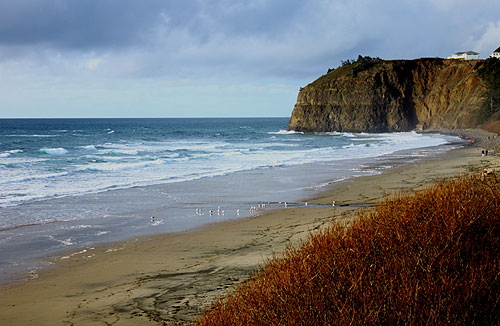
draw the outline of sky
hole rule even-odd
[[[473,50],[485,58],[500,45],[500,0],[491,0],[219,0],[0,0],[0,118],[159,117],[289,117],[300,89],[343,61],[359,55],[395,59],[411,59],[423,57],[446,57],[455,52]]]

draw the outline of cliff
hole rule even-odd
[[[387,61],[361,57],[357,62],[345,65],[329,72],[300,90],[289,124],[289,130],[309,132],[338,131],[357,132],[390,132],[417,130],[428,130],[470,128],[477,127],[477,113],[484,101],[486,89],[475,67],[481,60],[466,61],[431,58],[412,60],[395,60]]]

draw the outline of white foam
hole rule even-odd
[[[165,163],[161,160],[157,159],[155,160],[150,160],[135,162],[111,163],[113,162],[95,163],[91,163],[81,167],[79,170],[82,171],[86,170],[93,171],[97,171],[110,172],[137,168],[151,166]]]
[[[41,148],[39,151],[39,153],[43,154],[56,155],[63,155],[69,152],[64,148]]]
[[[350,159],[372,158],[402,150],[435,146],[443,144],[450,140],[449,136],[427,135],[412,133],[364,134],[332,133],[324,134],[313,140],[311,135],[301,136],[299,132],[298,136],[292,138],[279,136],[273,141],[271,137],[255,142],[242,139],[237,141],[214,141],[210,139],[152,142],[105,143],[101,145],[87,145],[82,148],[96,151],[81,156],[81,163],[68,166],[66,172],[49,172],[52,167],[47,167],[43,161],[50,162],[53,158],[47,156],[40,163],[11,168],[3,167],[0,179],[0,206],[6,206],[29,200],[100,192],[108,190],[164,183],[170,183],[223,175],[240,171],[263,168],[279,168],[285,166]],[[46,152],[55,155],[61,155],[69,151],[62,148],[41,148]],[[23,157],[9,157],[1,159],[3,164],[12,162]],[[285,129],[277,133],[290,134]],[[332,137],[331,143],[327,137]]]
[[[24,151],[20,149],[15,149],[17,150],[11,150],[5,151],[2,153],[0,153],[0,158],[6,158],[10,156],[12,154],[21,153]]]
[[[297,131],[291,130],[280,130],[276,132],[268,132],[268,134],[275,135],[285,135],[300,134],[304,134],[304,132]]]
[[[68,238],[63,240],[57,240],[62,244],[68,246],[72,245],[74,244],[71,239],[72,238]]]
[[[34,134],[21,134],[17,135],[15,134],[12,134],[8,135],[4,135],[7,137],[31,137],[46,138],[57,137],[60,135],[54,135],[48,134],[50,135]]]
[[[96,147],[93,145],[88,145],[86,146],[81,146],[80,148],[87,150],[96,150]]]
[[[100,231],[95,234],[98,236],[100,236],[108,234],[110,231]]]
[[[75,226],[71,226],[70,229],[81,229],[92,228],[92,226],[90,225],[73,225]]]
[[[65,176],[69,174],[68,172],[60,172],[58,173],[53,173],[34,175],[30,175],[26,176],[24,175],[9,177],[5,179],[4,180],[0,179],[0,184],[20,183],[28,181],[37,180],[43,180],[58,177]]]
[[[58,242],[66,246],[70,246],[74,244],[71,238],[62,239],[62,240],[55,237],[51,235],[50,234],[49,239],[50,239]]]

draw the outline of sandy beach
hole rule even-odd
[[[436,180],[453,177],[463,173],[500,168],[500,158],[497,150],[493,149],[499,139],[492,139],[490,144],[484,139],[490,135],[480,133],[482,141],[473,146],[444,153],[435,158],[400,167],[378,175],[356,178],[337,184],[316,198],[308,199],[307,203],[322,204],[326,206],[282,209],[266,212],[259,216],[214,224],[189,232],[148,237],[98,246],[84,250],[73,251],[51,259],[55,267],[42,272],[31,280],[2,285],[0,300],[0,324],[5,325],[175,325],[194,320],[212,301],[246,279],[274,253],[280,254],[287,246],[297,244],[309,234],[334,218],[348,222],[360,207],[368,207],[395,193],[418,191]],[[487,157],[481,155],[482,146],[488,146],[491,152]]]

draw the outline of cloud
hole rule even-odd
[[[85,67],[90,70],[95,70],[102,64],[103,60],[99,58],[92,58],[94,59],[90,59],[86,62]]]
[[[163,9],[161,0],[147,0],[139,1],[124,0],[120,1],[106,0],[95,1],[91,0],[65,1],[59,0],[5,0],[0,3],[0,45],[26,45],[43,44],[53,47],[69,49],[85,49],[129,46],[140,43],[147,32],[157,24],[159,19],[157,9]]]
[[[475,48],[484,53],[488,54],[500,47],[500,19],[495,22],[490,22],[485,29],[484,33],[481,36],[474,44]]]
[[[0,77],[0,116],[37,116],[34,112],[43,106],[47,116],[71,116],[70,108],[76,111],[93,107],[92,116],[116,116],[122,107],[128,107],[130,117],[135,107],[141,107],[140,115],[175,116],[179,107],[187,114],[203,116],[236,114],[235,108],[243,108],[245,115],[269,114],[271,109],[285,116],[291,109],[298,89],[341,62],[362,55],[377,56],[387,59],[447,56],[456,51],[475,50],[485,56],[500,45],[500,3],[496,0],[421,0],[350,0],[99,0],[0,0]]]
[[[4,79],[13,78],[63,80],[77,81],[84,78],[89,83],[112,79],[160,79],[172,81],[192,80],[219,81],[224,80],[253,81],[258,84],[279,79],[300,85],[339,65],[342,60],[356,58],[358,54],[383,57],[387,59],[429,56],[446,56],[460,50],[477,50],[485,55],[500,44],[498,12],[500,12],[500,2],[492,0],[480,0],[473,2],[462,0],[426,0],[422,1],[400,0],[377,1],[373,0],[246,0],[73,0],[1,0],[0,5],[0,72]]]

